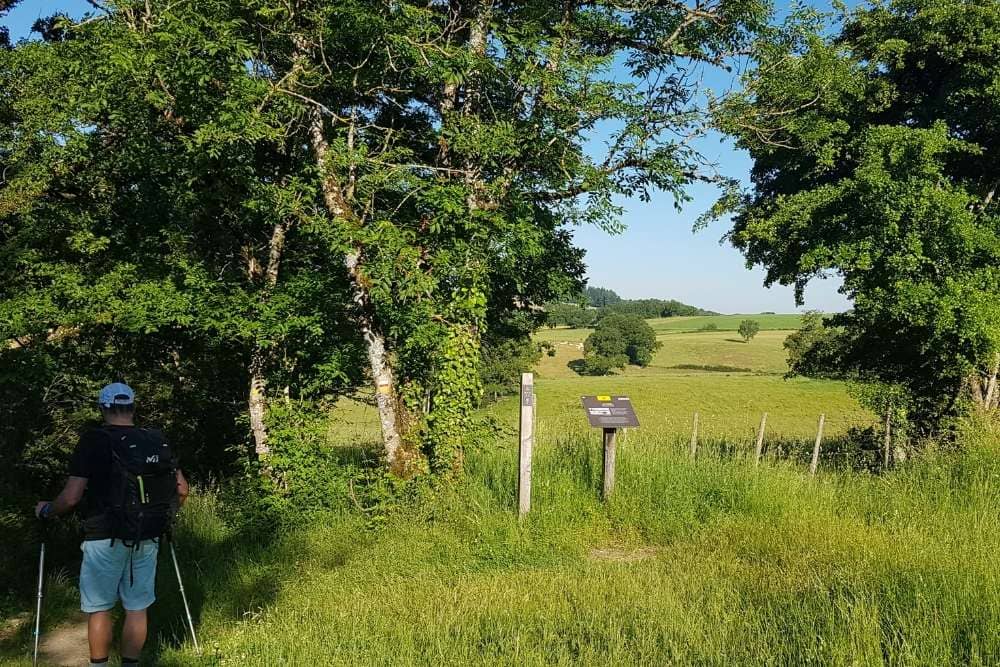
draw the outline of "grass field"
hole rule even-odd
[[[719,331],[736,331],[742,321],[748,319],[757,321],[760,325],[760,331],[773,330],[793,330],[801,327],[802,315],[798,314],[769,314],[740,314],[705,316],[674,317],[649,320],[650,325],[657,331],[696,331],[707,325],[714,325]]]
[[[818,415],[826,414],[826,433],[832,437],[844,435],[850,426],[870,426],[875,418],[860,407],[841,382],[783,377],[787,369],[783,342],[790,330],[763,330],[749,344],[727,331],[702,332],[666,331],[657,336],[663,345],[648,368],[630,366],[621,373],[604,377],[580,376],[569,365],[583,357],[582,345],[590,329],[543,329],[536,339],[553,343],[555,357],[543,356],[536,369],[536,393],[538,397],[538,430],[542,437],[573,433],[583,435],[589,432],[580,404],[581,395],[620,394],[631,396],[642,424],[641,430],[665,444],[689,438],[693,413],[699,412],[701,434],[708,440],[727,440],[738,445],[748,443],[764,411],[768,413],[768,438],[807,441],[815,436]],[[331,441],[376,442],[379,434],[375,408],[354,402],[345,402],[332,418]],[[489,409],[513,429],[517,418],[517,401],[511,396]],[[776,315],[776,322],[798,315]],[[710,319],[723,319],[735,316],[716,316]]]
[[[181,608],[167,559],[162,559],[150,662],[171,667],[199,665],[996,665],[1000,659],[1000,428],[991,423],[967,423],[961,453],[933,450],[885,475],[856,472],[827,451],[817,477],[808,477],[804,463],[820,411],[828,415],[828,442],[842,440],[849,426],[874,422],[837,382],[783,379],[782,330],[762,332],[750,345],[730,342],[730,333],[663,332],[664,347],[651,367],[602,378],[576,376],[567,365],[585,332],[560,329],[539,334],[563,346],[537,370],[538,413],[532,513],[521,522],[516,517],[516,400],[506,398],[490,408],[507,430],[467,452],[467,474],[460,483],[427,488],[412,501],[376,517],[355,509],[321,514],[291,529],[241,534],[215,492],[202,490],[183,514],[178,544],[204,652],[198,656],[184,637]],[[620,438],[616,491],[609,503],[601,502],[599,433],[587,428],[578,397],[596,393],[630,394],[643,425]],[[374,410],[360,403],[345,403],[331,415],[331,446],[354,446],[377,439]],[[49,578],[54,619],[72,607],[73,577],[56,572]],[[770,454],[759,468],[749,458],[752,434],[763,411],[767,411]],[[21,666],[30,637],[25,630],[0,644],[0,655]],[[692,412],[701,415],[703,445],[694,461],[686,452]],[[745,371],[704,370],[724,365]]]
[[[197,613],[207,654],[199,659],[189,645],[160,644],[160,665],[527,665],[568,664],[597,665],[991,665],[1000,662],[1000,523],[997,519],[1000,433],[979,431],[965,456],[931,456],[886,477],[830,472],[812,480],[791,464],[771,463],[758,470],[741,460],[708,456],[696,462],[652,438],[638,436],[621,450],[617,493],[607,505],[598,500],[600,456],[590,440],[568,437],[548,442],[535,461],[534,512],[522,523],[515,518],[514,447],[472,454],[468,481],[395,515],[374,532],[357,515],[333,515],[310,527],[254,542],[239,539],[220,520],[211,496],[201,499],[186,517],[184,558],[196,576]],[[179,613],[176,601],[168,596],[158,614]]]
[[[539,406],[539,430],[543,433],[584,432],[587,426],[579,405],[580,396],[588,394],[624,394],[632,397],[644,431],[668,443],[688,437],[694,412],[699,412],[702,433],[707,437],[739,443],[747,442],[759,423],[761,413],[768,412],[768,435],[777,438],[804,439],[814,436],[819,414],[827,414],[827,433],[833,436],[843,435],[850,426],[869,426],[874,419],[848,393],[843,383],[799,378],[786,380],[787,363],[783,342],[792,329],[764,329],[748,344],[725,327],[736,326],[743,315],[649,320],[662,346],[648,367],[629,366],[619,374],[603,377],[581,376],[572,369],[573,362],[583,359],[583,342],[591,329],[544,329],[535,338],[551,343],[556,356],[543,356],[536,369],[536,390]],[[798,323],[800,315],[759,315],[763,327]],[[516,400],[502,400],[494,411],[512,424],[516,414]],[[717,331],[687,331],[674,321],[695,322],[698,327],[710,322],[718,325]]]
[[[787,368],[785,352],[782,345],[789,331],[783,330],[761,331],[750,343],[744,343],[735,333],[720,331],[695,333],[687,332],[658,333],[657,339],[663,345],[647,368],[629,367],[623,373],[625,377],[674,373],[689,374],[693,371],[711,370],[715,372],[783,374]],[[543,378],[580,377],[570,367],[570,363],[583,358],[583,342],[592,330],[585,329],[556,329],[539,332],[537,340],[551,342],[556,352],[556,357],[544,356],[535,371]]]

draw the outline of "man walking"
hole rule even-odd
[[[91,665],[107,664],[112,638],[112,610],[120,599],[126,612],[120,653],[123,665],[137,664],[147,633],[147,609],[155,600],[154,589],[159,537],[167,529],[174,513],[187,497],[189,489],[169,446],[159,431],[139,428],[134,425],[135,399],[133,390],[123,382],[104,386],[99,395],[99,406],[105,424],[83,434],[73,454],[67,483],[55,501],[39,501],[36,508],[37,517],[45,519],[69,512],[83,500],[84,539],[80,578],[81,608],[88,616],[88,631]]]

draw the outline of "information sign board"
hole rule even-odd
[[[623,396],[597,395],[599,396],[582,396],[581,401],[591,427],[598,428],[632,428],[640,426],[629,397]]]

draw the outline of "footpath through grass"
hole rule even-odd
[[[885,477],[829,472],[810,480],[797,465],[771,462],[757,470],[742,458],[706,456],[691,463],[682,449],[635,434],[621,450],[617,494],[606,506],[598,500],[600,456],[593,442],[579,436],[553,437],[542,444],[535,463],[534,512],[522,523],[515,518],[515,456],[512,446],[470,454],[468,481],[396,514],[375,531],[357,514],[330,515],[310,526],[260,542],[241,541],[225,525],[210,495],[196,499],[185,518],[185,549],[206,655],[198,658],[189,646],[162,646],[161,665],[499,664],[772,665],[806,664],[987,665],[1000,663],[1000,524],[997,520],[1000,434],[977,427],[966,437],[966,455],[933,455]],[[179,611],[169,600],[156,614]]]

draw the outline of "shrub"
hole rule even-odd
[[[543,349],[547,349],[552,357],[554,350],[549,342],[535,343],[527,337],[484,341],[481,351],[481,362],[479,368],[480,377],[483,385],[483,398],[494,401],[501,396],[512,394],[519,390],[521,373],[529,371],[541,359]]]
[[[586,372],[593,374],[606,374],[615,368],[622,368],[629,363],[641,366],[647,366],[660,346],[653,329],[643,320],[637,317],[617,314],[610,314],[600,320],[594,332],[586,340],[584,346]]]
[[[578,370],[585,375],[609,375],[615,370],[621,370],[628,364],[629,360],[626,355],[614,355],[608,356],[596,354],[586,356],[582,364]]]

